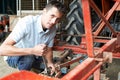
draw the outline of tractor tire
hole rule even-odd
[[[70,10],[67,15],[66,17],[68,20],[68,22],[66,26],[65,25],[65,30],[67,34],[71,34],[70,35],[69,37],[68,35],[65,39],[65,41],[66,41],[71,44],[78,45],[81,43],[81,37],[79,36],[74,36],[74,35],[79,35],[80,35],[84,33],[84,27],[83,20],[82,9],[80,4],[82,3],[78,1],[81,1],[79,0],[73,0],[73,1],[69,6]],[[71,35],[73,35],[73,36],[72,37]]]

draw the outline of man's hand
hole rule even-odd
[[[53,63],[48,63],[47,65],[49,69],[50,67],[50,75],[53,75],[55,72],[55,67]]]
[[[33,49],[34,54],[33,52],[33,54],[39,56],[45,55],[46,50],[47,52],[47,48],[46,44],[38,44],[40,45],[36,45]]]

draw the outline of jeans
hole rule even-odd
[[[44,66],[44,64],[42,58],[43,57],[37,57],[32,55],[28,55],[26,56],[8,56],[7,61],[7,62],[10,67],[17,68],[20,70],[31,70],[31,68],[42,69],[46,68]]]

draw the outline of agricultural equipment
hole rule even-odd
[[[73,45],[67,44],[64,42],[59,41],[59,39],[56,39],[55,43],[54,50],[58,51],[62,51],[66,49],[68,49],[72,50],[73,53],[78,54],[83,54],[87,55],[87,57],[84,61],[79,64],[74,68],[68,72],[68,73],[63,76],[59,78],[55,77],[50,77],[40,74],[39,75],[31,72],[26,71],[22,71],[14,73],[3,78],[0,80],[23,80],[24,77],[24,80],[87,80],[92,76],[94,80],[100,80],[101,68],[104,63],[112,63],[112,59],[115,58],[120,58],[120,32],[115,30],[115,29],[114,25],[111,25],[110,20],[114,14],[115,12],[120,10],[120,1],[118,0],[113,0],[114,3],[111,8],[109,8],[105,9],[102,13],[101,11],[96,5],[93,0],[79,0],[77,1],[81,2],[83,18],[85,34],[77,35],[60,33],[59,35],[62,36],[76,36],[81,38],[80,44],[78,45]],[[91,15],[91,8],[95,11],[99,18],[100,19],[98,23],[97,22],[93,28],[92,22]],[[65,66],[69,64],[73,63],[80,60],[80,58],[76,58],[75,60],[72,60],[63,64],[63,63],[60,65],[58,66]],[[101,32],[107,28],[111,34],[109,35],[111,36],[101,36]],[[98,46],[94,46],[94,44],[101,44]],[[102,0],[104,4],[107,0]],[[105,6],[104,8],[106,8]],[[117,27],[119,27],[118,25]]]
[[[5,39],[6,35],[6,32],[10,31],[9,30],[9,16],[7,15],[1,15],[0,18],[0,42],[1,42]]]

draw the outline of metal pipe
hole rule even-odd
[[[82,56],[80,57],[79,57],[70,61],[60,64],[57,66],[60,68],[67,66],[68,66],[73,63],[80,61],[78,60],[85,58]]]
[[[17,7],[16,9],[17,13],[17,17],[18,15],[18,0],[16,2],[16,7]]]
[[[106,15],[106,20],[109,20],[112,15],[118,6],[119,4],[120,3],[116,2],[111,9],[110,9]],[[99,26],[97,30],[95,31],[94,35],[96,35],[96,36],[103,30],[105,23],[103,20],[102,22]]]
[[[117,38],[114,38],[109,41],[97,51],[95,57],[96,57],[102,54],[104,50],[105,51],[112,51],[114,46],[116,45]]]
[[[64,54],[63,52],[59,58],[59,59],[61,63],[64,59],[64,58],[70,54],[72,54],[72,50],[70,49],[68,49],[64,51]]]
[[[101,67],[103,63],[107,61],[109,58],[107,55],[103,60],[104,61],[99,62],[96,66],[85,75],[81,80],[87,80],[89,77],[91,75],[98,69]],[[99,78],[98,80],[100,80]]]
[[[85,34],[81,34],[77,35],[73,34],[75,35],[71,34],[60,34],[63,36],[67,36],[80,37],[86,37]],[[107,39],[111,39],[111,37],[98,36],[93,36],[93,38],[98,38]]]
[[[49,2],[49,0],[47,0],[47,5]]]
[[[100,11],[96,6],[94,2],[91,0],[89,0],[91,6],[102,19],[104,22],[104,24],[105,22],[107,26],[111,31],[115,36],[116,34],[115,30],[111,27],[110,23],[106,20]]]
[[[83,12],[83,16],[85,29],[85,33],[86,37],[84,38],[86,38],[87,52],[88,56],[90,57],[94,57],[93,44],[93,39],[92,34],[93,36],[92,31],[92,27],[91,20],[90,9],[89,0],[81,0],[82,2],[82,6],[83,10],[82,8]]]
[[[35,4],[34,0],[32,0],[32,8],[34,12],[35,7],[34,2]]]
[[[21,0],[19,0],[19,16],[21,16]]]
[[[95,60],[93,59],[95,58],[87,58],[87,59],[82,62],[82,63],[77,66],[64,76],[62,76],[64,77],[60,79],[63,80],[77,80],[75,79],[79,80],[83,80],[82,79],[87,73],[91,71],[91,69],[92,69],[97,65]],[[73,75],[73,73],[74,73],[74,74]]]
[[[100,68],[103,63],[104,62],[99,62],[96,66],[85,75],[81,80],[87,80],[89,77],[91,75],[98,69]],[[100,80],[99,78],[98,80]]]

